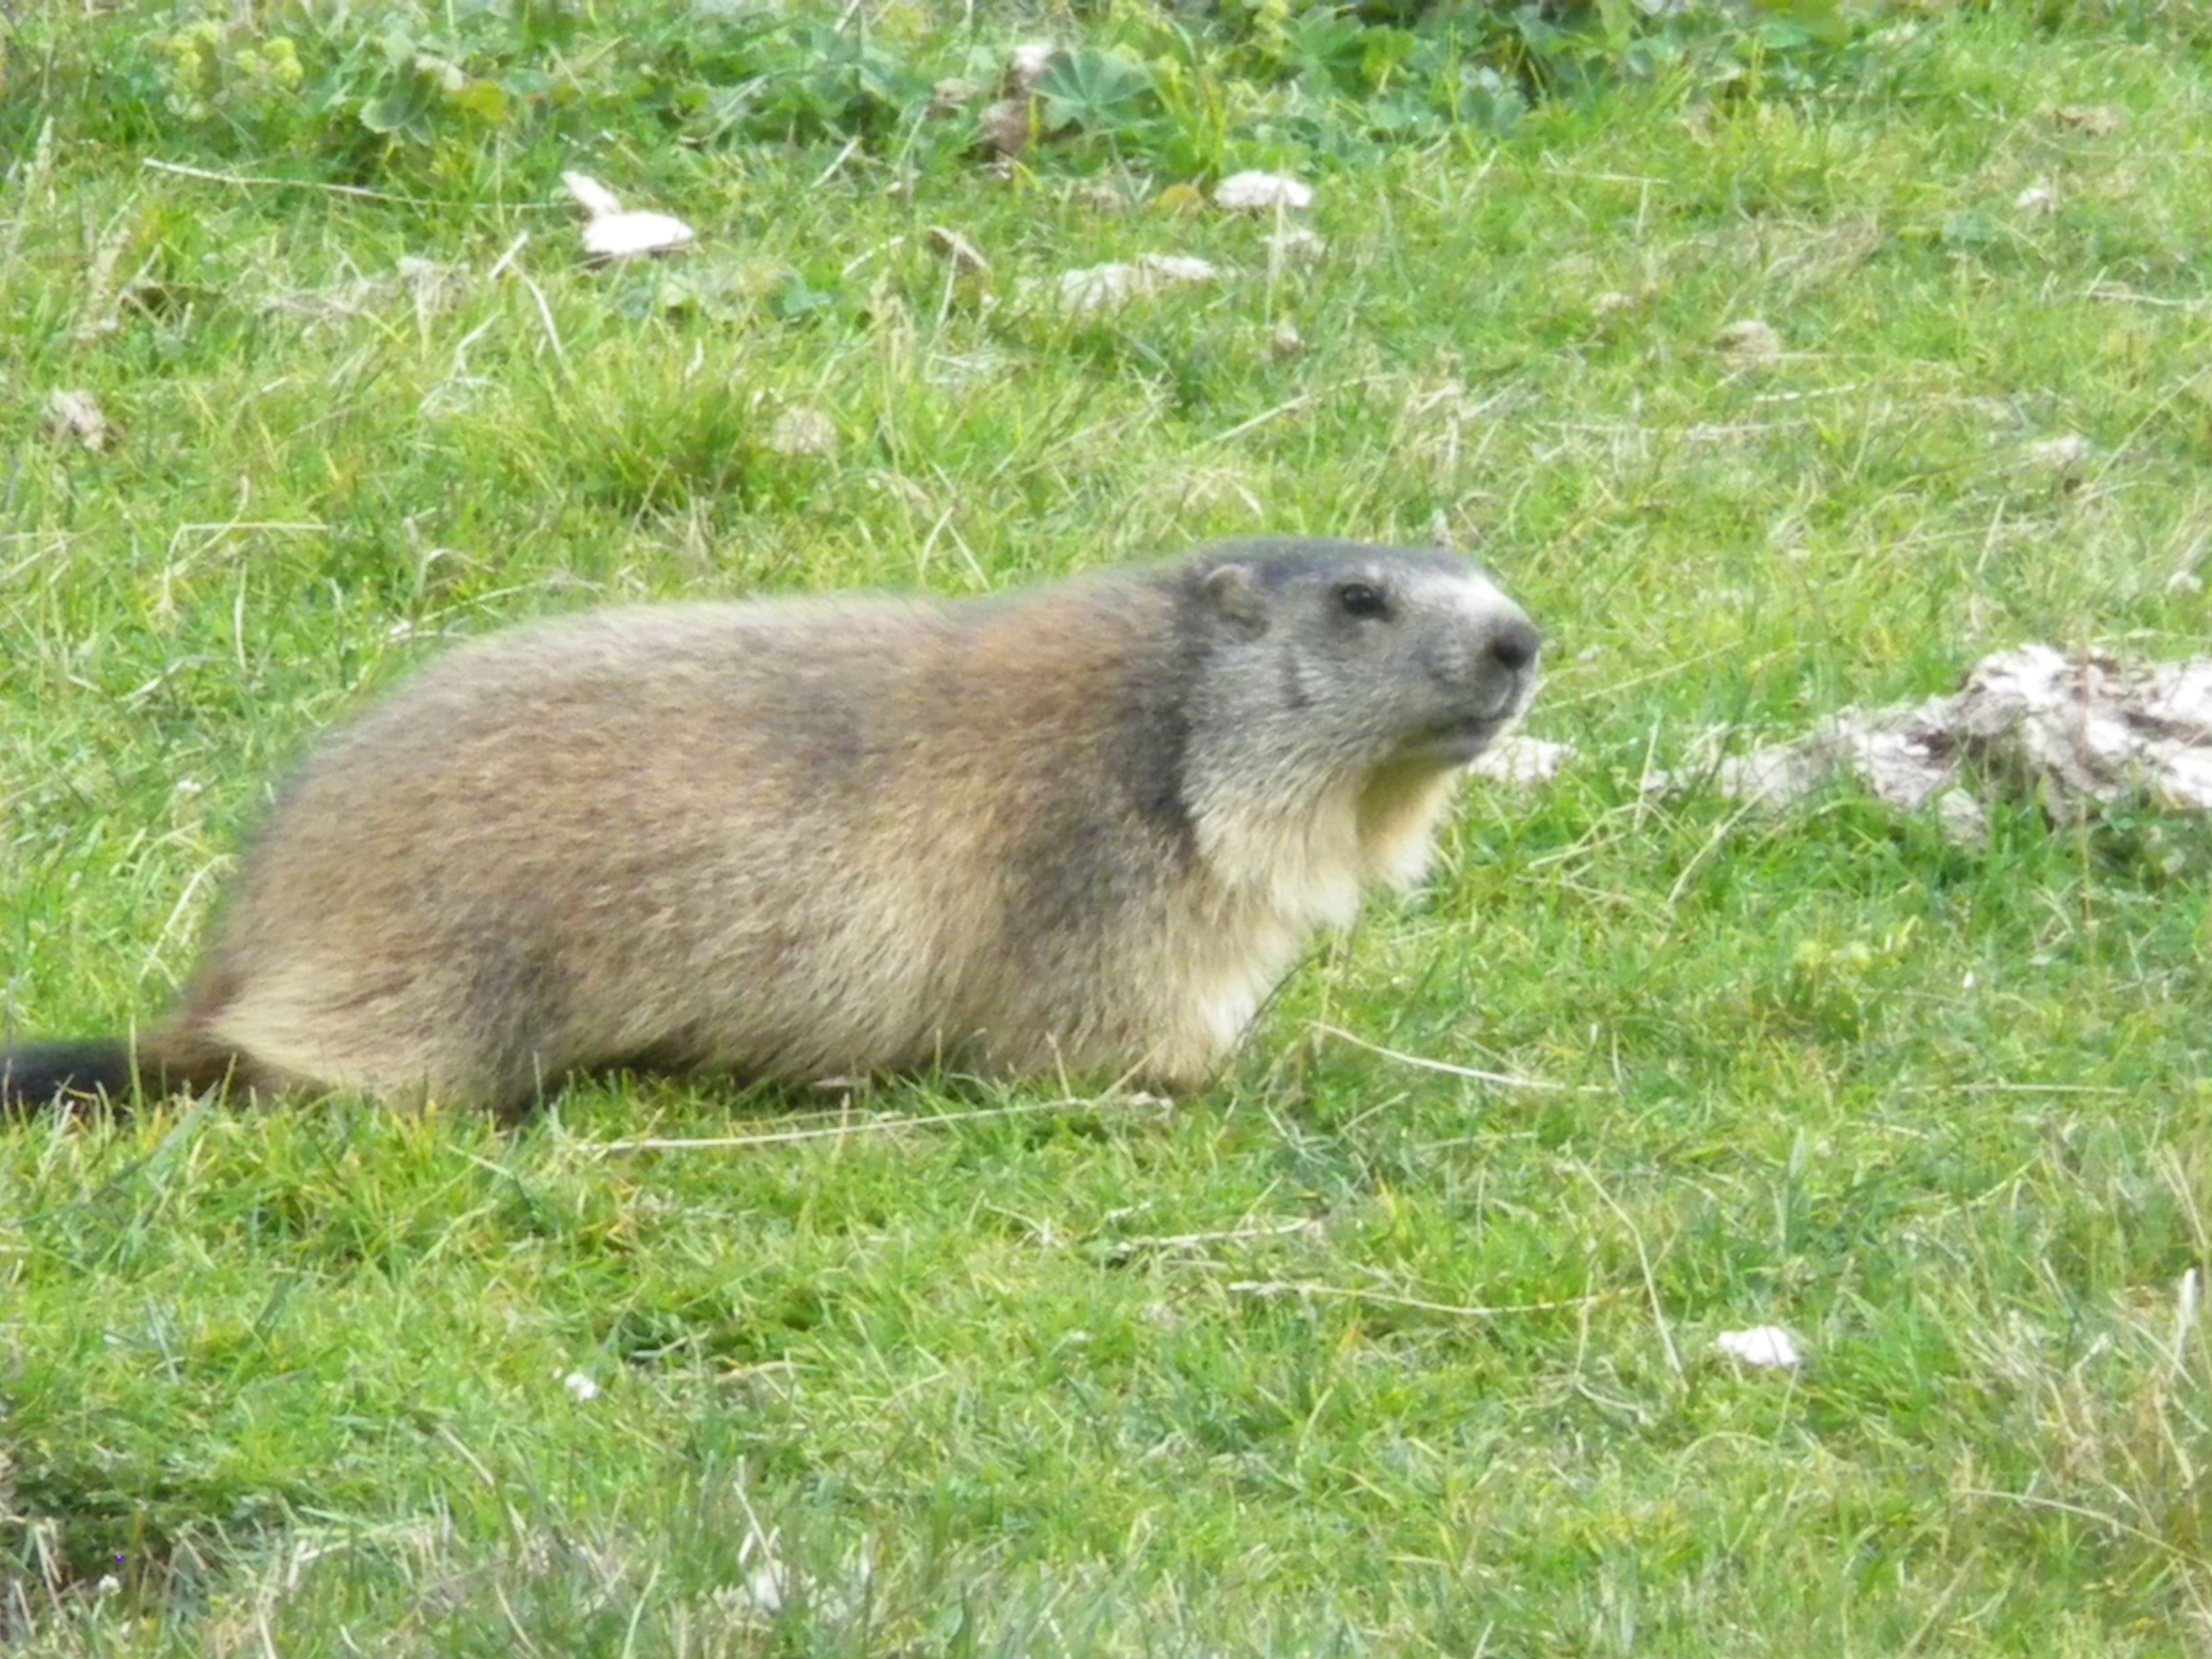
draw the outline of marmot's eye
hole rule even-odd
[[[1342,584],[1336,590],[1337,601],[1346,614],[1358,617],[1373,617],[1383,616],[1387,609],[1385,596],[1380,589],[1368,584],[1355,581]]]

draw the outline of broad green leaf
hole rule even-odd
[[[1044,101],[1046,128],[1055,132],[1076,126],[1089,131],[1116,128],[1137,120],[1145,113],[1143,103],[1154,91],[1150,73],[1141,64],[1109,50],[1087,48],[1055,54],[1035,83],[1034,92]]]

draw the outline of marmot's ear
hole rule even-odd
[[[1256,637],[1266,631],[1267,625],[1267,609],[1256,580],[1248,566],[1230,562],[1216,568],[1205,577],[1201,587],[1209,606],[1246,637]]]

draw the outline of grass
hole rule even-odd
[[[946,138],[678,145],[652,122],[289,152],[252,122],[186,119],[137,81],[150,9],[28,21],[0,95],[13,160],[0,197],[0,992],[17,1032],[112,1030],[162,1003],[273,773],[317,728],[451,637],[605,599],[884,584],[963,592],[1255,529],[1451,540],[1476,549],[1554,641],[1531,729],[1577,752],[1542,791],[1469,790],[1430,886],[1316,952],[1218,1087],[1164,1108],[915,1080],[793,1121],[852,1133],[744,1147],[610,1151],[608,1142],[775,1134],[804,1102],[665,1084],[575,1088],[521,1127],[333,1101],[0,1127],[0,1636],[24,1654],[1414,1653],[2186,1654],[2212,1632],[2212,1364],[2189,1279],[2210,1261],[2212,834],[2136,813],[2073,827],[2004,807],[1979,852],[1844,792],[1766,817],[1703,795],[1643,799],[1645,767],[1944,686],[1981,652],[2032,639],[2186,655],[2212,620],[2190,575],[2212,527],[2205,41],[2183,7],[1931,11],[1823,94],[1730,98],[1665,76],[1540,104],[1503,139],[1471,130],[1310,171],[1324,259],[1269,277],[1262,221],[1096,205],[1112,146],[1077,143],[994,180]],[[650,270],[582,270],[555,175],[574,164],[700,228],[694,252]],[[1235,275],[1085,321],[1034,297],[1060,270],[1152,250],[1201,254]],[[1739,1369],[1712,1337],[1782,1323],[1808,1354],[1793,1375]],[[50,392],[89,390],[116,429],[96,453],[43,428]],[[1221,166],[1300,160],[1232,99]],[[925,234],[945,224],[987,252],[988,277],[951,282]],[[1771,362],[1715,350],[1722,325],[1755,314],[1783,338]],[[776,417],[824,412],[834,453],[781,453]],[[1402,1061],[1362,1043],[1560,1085],[1504,1089]],[[2070,472],[2038,463],[2033,444],[2076,432],[2094,447]]]

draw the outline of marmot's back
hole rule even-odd
[[[1346,915],[1361,879],[1413,870],[1452,772],[1520,711],[1535,646],[1521,615],[1459,560],[1354,544],[1255,544],[994,600],[908,605],[889,600],[637,607],[531,626],[453,653],[326,742],[290,781],[251,855],[184,1008],[151,1049],[238,1060],[249,1078],[512,1103],[568,1069],[635,1061],[801,1078],[933,1062],[1199,1076],[1237,1033],[1315,921]]]

